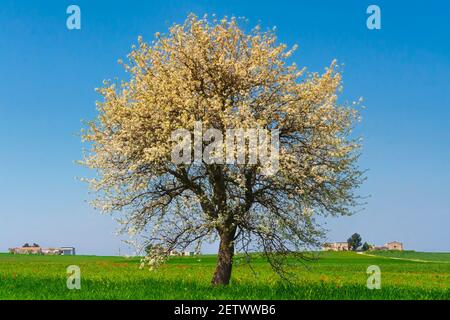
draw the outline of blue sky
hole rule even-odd
[[[433,251],[450,251],[450,127],[450,26],[448,19],[450,4],[443,1],[320,1],[154,1],[21,1],[1,1],[0,6],[0,251],[28,242],[37,242],[43,246],[75,246],[80,254],[114,254],[131,252],[115,235],[116,224],[110,216],[104,216],[90,208],[86,202],[88,195],[86,185],[76,179],[90,173],[73,162],[80,159],[82,147],[79,136],[81,120],[95,118],[95,100],[99,98],[94,90],[104,79],[124,75],[116,60],[124,58],[139,35],[148,40],[158,31],[163,32],[174,22],[182,22],[189,13],[246,16],[251,27],[260,21],[263,27],[277,27],[278,38],[289,45],[298,44],[299,49],[294,56],[296,63],[313,71],[321,71],[335,58],[345,64],[343,99],[355,100],[363,95],[367,108],[363,113],[363,121],[357,131],[365,137],[361,167],[369,170],[367,174],[368,179],[361,191],[370,197],[364,210],[354,216],[327,220],[328,240],[345,241],[353,232],[359,232],[368,243],[381,244],[391,240],[403,241],[406,249]],[[372,3],[381,7],[382,30],[368,30],[366,26],[366,9]],[[81,7],[81,30],[66,29],[66,9],[72,3]]]

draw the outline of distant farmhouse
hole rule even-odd
[[[42,254],[42,249],[39,247],[32,246],[28,247],[25,247],[9,248],[9,252],[13,254]]]
[[[349,250],[349,246],[347,242],[334,242],[332,243],[325,243],[323,246],[323,250],[326,251],[347,251]]]
[[[322,250],[327,251],[347,251],[349,250],[349,246],[347,242],[333,242],[331,243],[325,243],[322,248]],[[394,241],[386,243],[384,246],[371,246],[369,250],[397,250],[402,251],[404,250],[403,245],[401,242],[395,241]]]
[[[401,242],[395,241],[394,241],[386,243],[384,246],[375,246],[370,249],[373,250],[397,250],[402,251],[404,250],[403,245]]]
[[[31,246],[27,244],[23,245],[25,246],[13,248],[9,248],[9,253],[14,254],[24,254],[47,255],[75,255],[75,249],[74,247],[70,247],[48,248],[43,248],[36,244],[34,244]]]

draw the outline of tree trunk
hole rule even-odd
[[[219,247],[217,264],[215,272],[213,278],[211,282],[213,286],[222,285],[228,285],[231,277],[233,257],[234,253],[234,239],[235,230],[225,232],[220,232],[220,243]]]

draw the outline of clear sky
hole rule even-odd
[[[251,27],[260,21],[263,27],[277,27],[278,38],[289,45],[298,44],[299,48],[293,59],[301,66],[307,66],[310,71],[322,71],[334,58],[345,65],[343,99],[355,100],[363,95],[367,108],[363,113],[363,122],[358,130],[365,138],[361,167],[369,170],[362,194],[371,195],[364,210],[354,216],[328,220],[329,240],[344,241],[354,232],[360,233],[365,241],[380,245],[391,240],[403,241],[406,249],[433,251],[450,251],[450,42],[449,3],[445,1],[281,1],[111,1],[18,1],[1,0],[0,8],[0,251],[29,242],[36,242],[44,246],[75,246],[81,254],[114,254],[131,252],[115,235],[116,224],[110,216],[104,216],[88,207],[87,186],[76,179],[90,173],[73,162],[81,158],[82,150],[79,134],[82,119],[93,119],[95,115],[95,100],[100,97],[93,91],[104,79],[124,75],[117,59],[124,58],[139,35],[150,41],[155,32],[164,32],[174,22],[182,22],[189,13],[246,16]],[[81,30],[67,30],[66,25],[66,9],[72,3],[81,7]],[[369,30],[366,26],[366,9],[372,3],[381,7],[381,30]]]

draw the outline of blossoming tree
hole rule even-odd
[[[358,201],[355,191],[362,181],[362,174],[356,163],[359,153],[359,141],[351,137],[351,131],[359,117],[354,107],[337,103],[337,97],[341,84],[341,77],[335,61],[321,74],[307,72],[286,61],[293,51],[278,43],[273,31],[261,31],[258,26],[246,33],[236,19],[209,20],[192,15],[181,25],[174,24],[166,35],[156,34],[156,38],[150,45],[140,38],[124,66],[130,77],[120,83],[105,81],[104,87],[97,89],[103,98],[97,105],[99,115],[84,131],[83,136],[89,147],[82,163],[98,172],[97,178],[89,181],[97,196],[93,205],[105,212],[118,212],[124,231],[145,236],[148,250],[145,260],[152,267],[162,263],[172,250],[183,250],[194,245],[199,247],[205,241],[219,241],[217,265],[212,281],[212,285],[229,284],[235,252],[248,253],[256,250],[264,255],[277,272],[283,273],[286,258],[320,246],[324,232],[315,217],[349,215]],[[193,130],[198,120],[205,126],[225,131],[230,128],[252,128],[277,129],[279,133],[278,171],[272,175],[262,174],[263,165],[259,162],[227,164],[199,162],[177,164],[170,160],[174,145],[171,133],[180,129]]]

